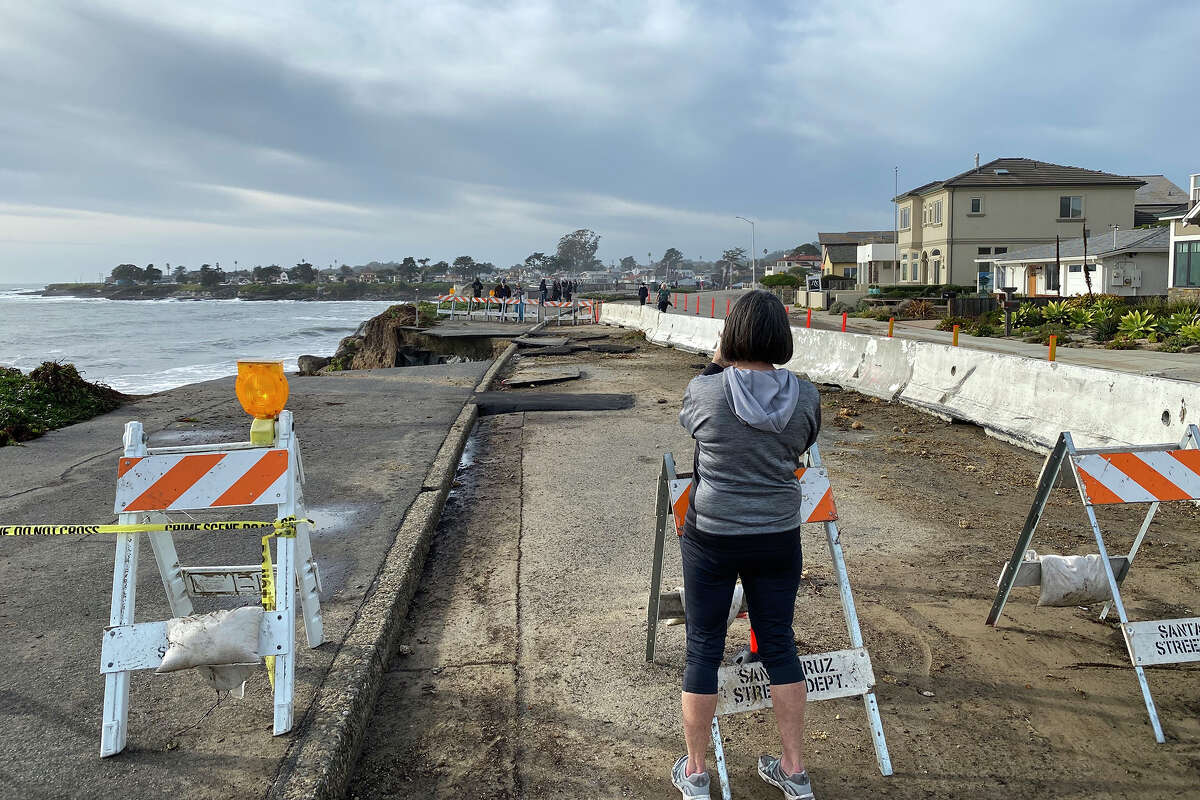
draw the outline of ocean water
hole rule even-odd
[[[385,301],[326,302],[209,300],[112,301],[103,299],[49,298],[26,294],[40,286],[0,285],[0,365],[14,366],[27,371],[47,360],[74,363],[87,380],[103,382],[122,392],[139,394],[150,393],[236,373],[236,361],[240,358],[284,359],[287,371],[295,371],[297,357],[304,354],[332,355],[341,338],[353,332],[360,323],[392,305]]]

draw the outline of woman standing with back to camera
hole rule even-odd
[[[713,361],[686,389],[679,421],[696,441],[691,499],[680,543],[683,563],[688,657],[683,679],[682,707],[687,753],[675,763],[671,778],[686,800],[708,800],[710,781],[704,762],[717,701],[717,673],[724,653],[727,619],[736,582],[740,575],[762,661],[771,679],[771,691],[782,747],[781,757],[760,756],[757,773],[790,800],[807,800],[814,796],[804,763],[803,741],[806,683],[795,645],[792,623],[802,565],[800,484],[794,473],[804,453],[815,442],[820,426],[819,394],[813,385],[778,367],[792,358],[792,334],[782,302],[770,292],[752,291],[738,300],[726,320]]]

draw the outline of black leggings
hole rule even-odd
[[[687,652],[683,690],[690,693],[713,694],[717,693],[717,673],[724,654],[728,614],[737,577],[741,576],[752,626],[758,642],[760,655],[773,685],[803,682],[805,678],[797,653],[792,626],[795,604],[802,568],[800,529],[778,533],[718,535],[705,534],[688,525],[680,542],[684,576],[687,642]]]

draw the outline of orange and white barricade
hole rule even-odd
[[[804,522],[822,524],[837,581],[851,649],[800,656],[806,675],[808,701],[816,701],[857,696],[862,697],[879,769],[885,776],[893,773],[874,690],[875,681],[868,651],[864,644],[842,550],[837,523],[838,516],[827,469],[822,465],[818,446],[814,444],[806,454],[805,465],[795,471],[801,487],[801,509]],[[676,615],[661,608],[661,587],[667,520],[672,520],[678,537],[682,535],[691,495],[692,479],[689,473],[676,473],[673,457],[668,452],[664,457],[658,485],[654,550],[648,607],[646,661],[654,661],[657,629],[661,619]],[[718,682],[718,707],[712,723],[714,747],[724,798],[731,798],[718,719],[722,715],[755,711],[771,706],[769,677],[761,664],[754,663],[752,659],[720,668]]]
[[[168,513],[252,506],[275,506],[277,519],[306,516],[303,495],[304,472],[290,411],[279,412],[273,444],[266,446],[238,443],[148,448],[141,422],[127,422],[124,434],[124,452],[118,463],[115,509],[121,524],[165,522]],[[117,537],[110,620],[103,636],[100,667],[105,680],[100,756],[117,754],[126,746],[131,671],[159,667],[167,647],[167,621],[134,622],[141,533],[120,533]],[[276,537],[274,609],[263,614],[259,635],[258,656],[274,659],[274,735],[286,734],[293,726],[295,663],[295,623],[297,586],[308,645],[313,649],[324,641],[320,597],[320,576],[311,549],[308,523],[299,523],[294,535]],[[196,567],[181,566],[170,531],[147,532],[173,618],[193,615],[192,597],[268,595],[261,583],[271,572],[264,565]]]
[[[1013,587],[1042,585],[1041,559],[1025,558],[1051,492],[1064,466],[1071,468],[1098,550],[1098,559],[1109,589],[1100,618],[1105,619],[1111,607],[1116,609],[1122,633],[1145,702],[1156,741],[1163,744],[1165,738],[1145,674],[1144,666],[1200,661],[1200,617],[1136,622],[1129,621],[1120,591],[1161,502],[1200,500],[1200,428],[1191,423],[1178,443],[1077,449],[1069,432],[1062,432],[1044,464],[1034,498],[1012,557],[1003,569],[994,602],[986,622],[996,626]],[[1095,512],[1095,506],[1148,503],[1147,512],[1126,556],[1109,556]]]
[[[463,309],[458,313],[465,313],[469,311],[470,303],[468,298],[454,294],[436,296],[437,305],[436,308],[436,315],[441,316],[447,316],[453,321],[458,306],[463,306]]]

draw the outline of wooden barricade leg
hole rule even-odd
[[[992,607],[986,620],[987,625],[996,625],[1009,596],[1025,553],[1031,543],[1033,534],[1042,516],[1069,449],[1065,433],[1061,435],[1044,462],[1033,502],[1024,524],[1013,553],[1003,575]]]
[[[282,617],[284,625],[284,654],[275,656],[274,665],[275,674],[274,691],[274,717],[273,734],[280,735],[289,732],[293,724],[293,715],[295,668],[295,608],[296,578],[294,573],[296,546],[296,537],[277,536],[276,552],[278,581],[276,587],[276,614]]]
[[[830,521],[824,523],[827,541],[838,584],[844,616],[852,648],[864,648],[858,617],[840,543],[840,536],[836,523]],[[884,777],[893,774],[893,769],[891,764],[874,690],[872,689],[863,694],[864,709],[868,719],[879,770]],[[818,447],[815,443],[809,450],[809,461],[815,468],[822,465]]]
[[[1109,583],[1112,601],[1123,629],[1127,626],[1129,621],[1120,593],[1120,588],[1113,569],[1092,504],[1084,499],[1084,508],[1093,532],[1098,549],[1099,556]],[[1156,706],[1150,691],[1143,667],[1137,663],[1132,648],[1127,644],[1127,648],[1145,703],[1155,738],[1157,743],[1165,743],[1165,738],[1157,712]],[[1085,498],[1082,488],[1083,484],[1074,460],[1068,459],[1077,484],[1081,489],[1081,498]],[[1062,439],[1066,444],[1068,452],[1075,451],[1070,433],[1062,433]]]
[[[310,648],[315,648],[323,644],[323,618],[320,606],[320,594],[321,588],[318,566],[312,554],[308,523],[297,524],[296,545],[296,570],[307,643]],[[306,512],[301,485],[297,479],[295,493],[295,513],[298,518],[305,518]]]
[[[134,621],[137,573],[140,547],[140,534],[118,534],[117,539],[109,626],[133,625]],[[104,757],[115,755],[124,749],[127,739],[130,671],[105,674],[105,689],[103,710],[100,755]],[[119,524],[137,524],[139,514],[119,514]]]
[[[663,455],[663,464],[659,479],[656,507],[656,513],[651,583],[647,609],[647,631],[646,662],[652,662],[655,654],[656,635],[659,622],[659,606],[667,519],[671,512],[668,483],[674,476],[675,470],[673,458],[669,452]]]
[[[191,615],[194,611],[192,603],[187,591],[185,580],[171,532],[159,531],[147,534],[155,558],[171,612],[173,617],[182,617]],[[168,516],[159,512],[145,514],[145,522],[169,522]]]
[[[721,732],[717,716],[714,715],[711,726],[711,735],[718,774],[721,784],[722,800],[731,800],[731,791]]]

